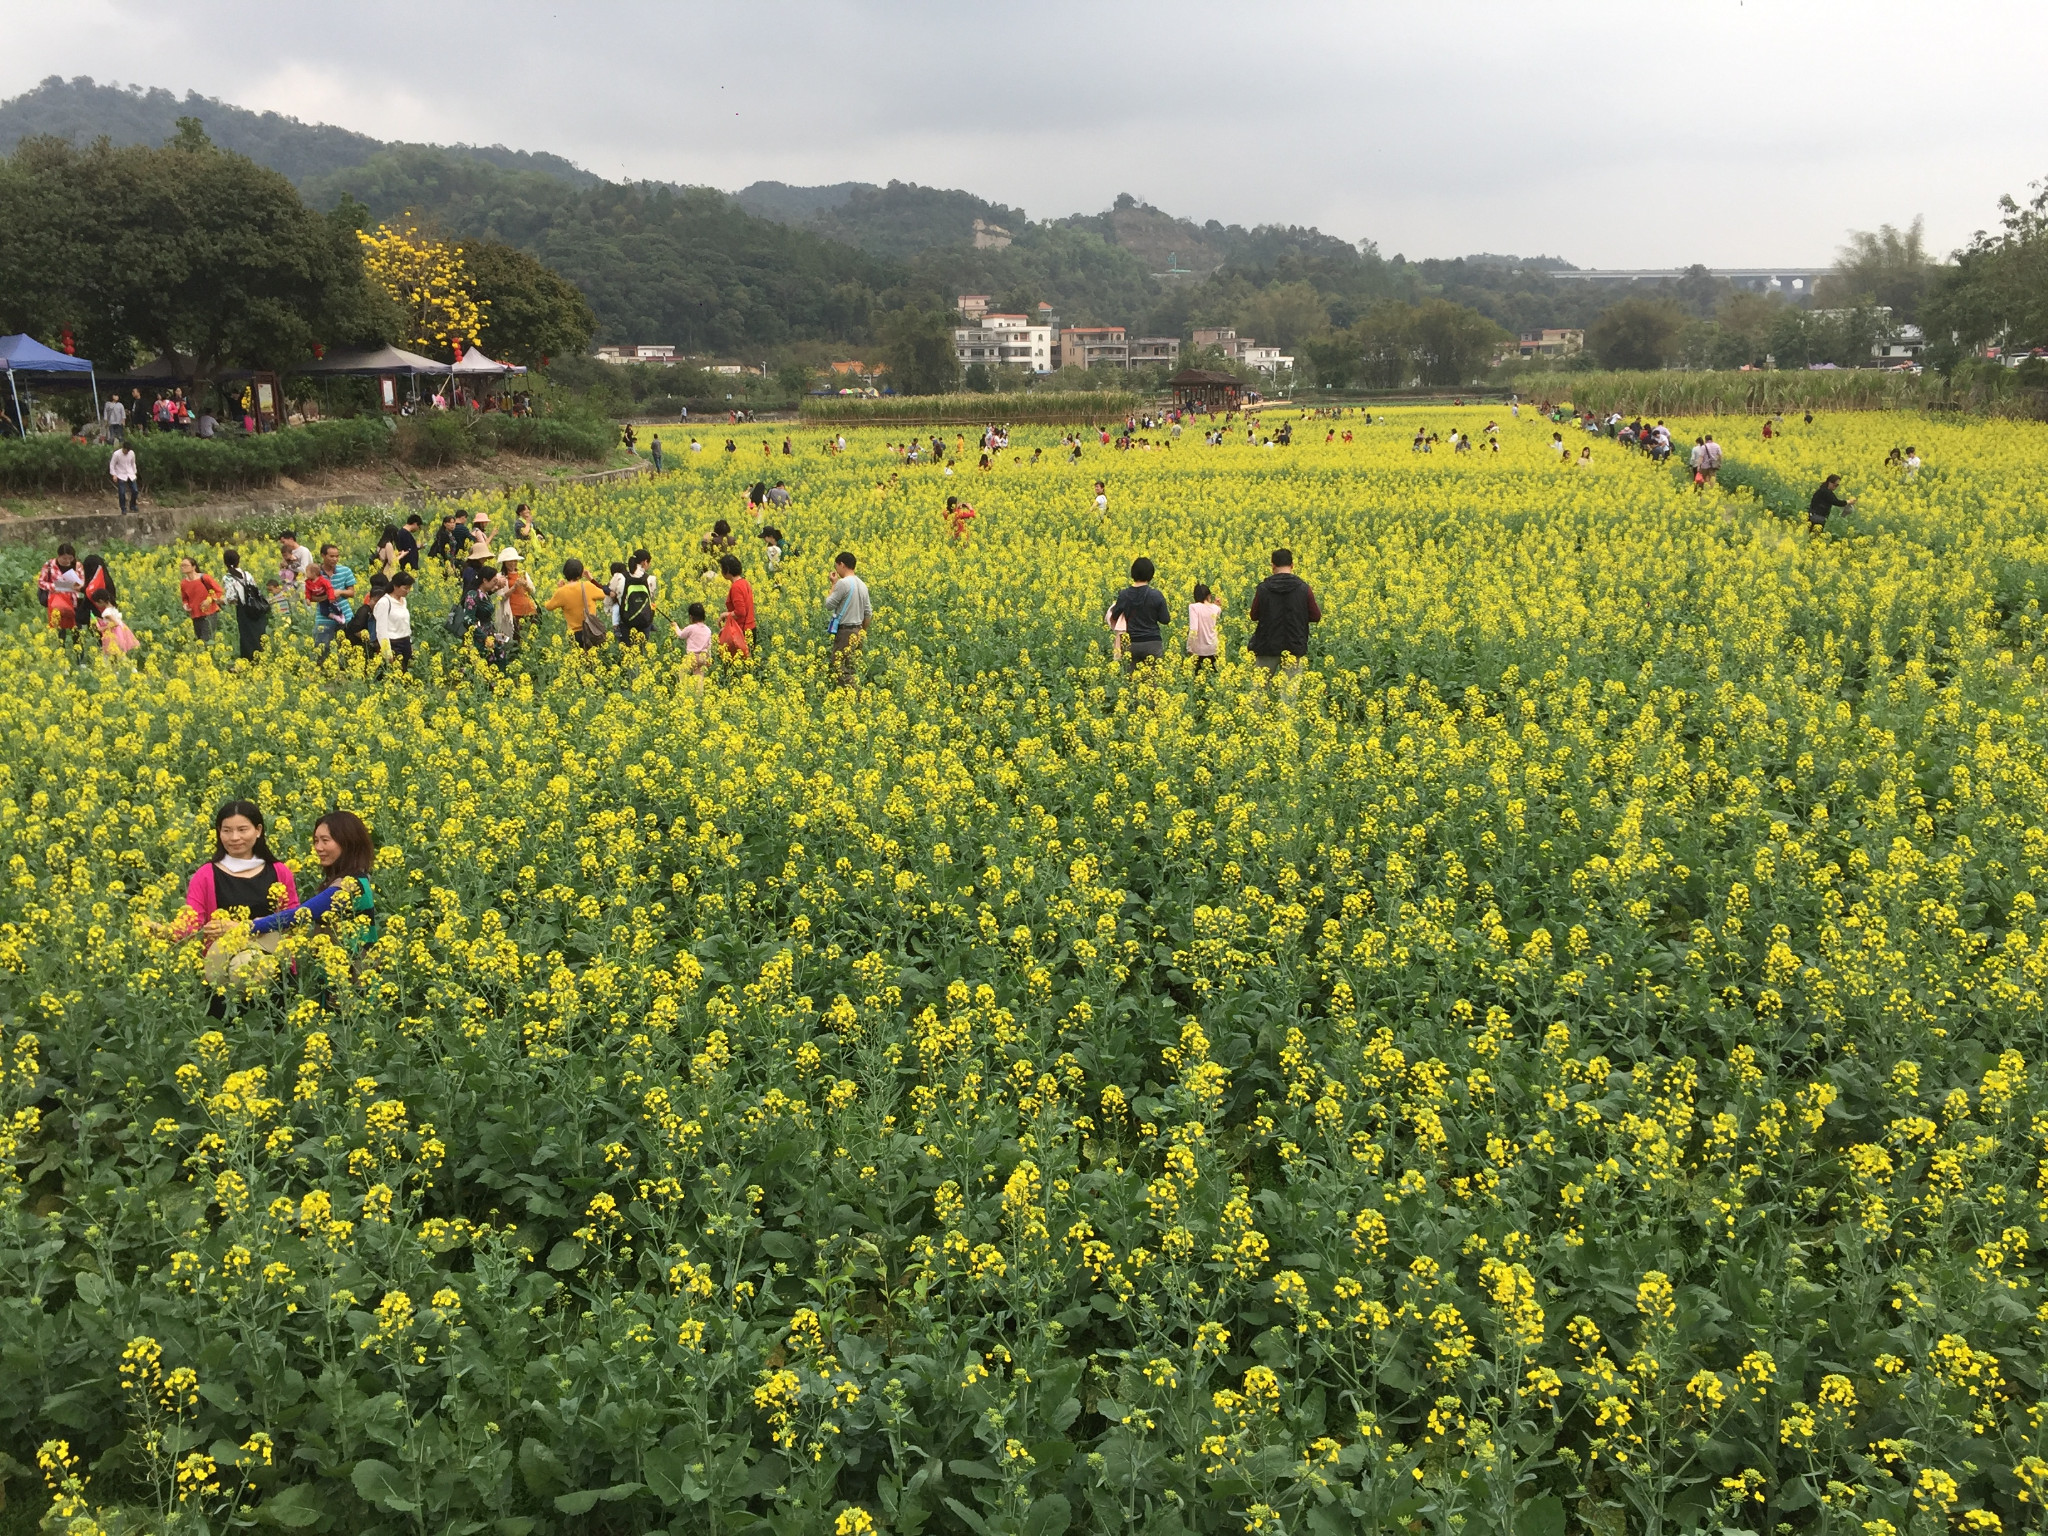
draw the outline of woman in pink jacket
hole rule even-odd
[[[214,821],[216,846],[214,858],[194,872],[187,887],[184,913],[159,930],[163,937],[179,941],[198,934],[209,949],[214,938],[234,922],[264,917],[297,904],[296,884],[289,866],[276,858],[267,841],[262,813],[252,801],[232,800],[219,808]],[[282,887],[282,900],[273,900],[272,889]]]

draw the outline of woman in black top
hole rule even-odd
[[[251,801],[233,799],[216,811],[214,857],[194,873],[188,885],[184,912],[176,919],[155,929],[159,935],[177,941],[200,933],[210,947],[213,938],[238,912],[255,919],[296,904],[296,885],[289,866],[277,858],[268,843],[262,811]],[[273,900],[273,888],[282,889],[283,901]]]

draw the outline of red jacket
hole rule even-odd
[[[756,626],[755,602],[751,587],[743,576],[734,578],[729,588],[726,603],[727,612],[735,619],[742,630],[751,633]]]
[[[220,612],[224,592],[221,583],[211,575],[203,572],[189,580],[181,580],[179,588],[181,600],[189,616],[195,619]]]

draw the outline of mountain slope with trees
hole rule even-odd
[[[1929,257],[1918,223],[1853,233],[1811,307],[1734,288],[1697,265],[1662,283],[1615,288],[1576,279],[1560,257],[1407,258],[1306,227],[1181,219],[1125,192],[1104,212],[1042,219],[964,191],[899,182],[800,186],[762,180],[732,195],[706,187],[604,181],[559,156],[491,147],[404,145],[195,96],[53,78],[0,106],[0,153],[21,145],[7,166],[15,276],[0,304],[30,330],[54,323],[69,249],[49,211],[76,203],[48,168],[73,165],[98,195],[121,198],[168,166],[188,123],[249,187],[251,217],[296,230],[275,190],[294,183],[330,235],[401,218],[463,243],[500,291],[498,349],[532,362],[587,340],[670,342],[689,352],[758,359],[775,352],[791,377],[839,348],[923,358],[961,293],[987,293],[1001,310],[1035,313],[1043,303],[1067,325],[1112,324],[1190,342],[1194,329],[1223,325],[1296,354],[1308,379],[1329,384],[1469,379],[1514,333],[1548,326],[1585,329],[1588,349],[1564,366],[1729,368],[1749,364],[1868,363],[1872,342],[1917,319],[1935,339],[1928,357],[1946,370],[1986,351],[2048,344],[2041,299],[2048,193],[2002,204],[2002,225],[1946,264]],[[203,345],[252,354],[287,350],[304,340],[276,311],[282,300],[251,289],[245,318],[218,317]],[[155,345],[162,328],[103,318],[77,321],[103,350]],[[178,240],[134,252],[131,270],[159,274],[182,257]],[[329,342],[353,325],[322,299],[306,324]],[[99,250],[80,247],[77,272],[98,271]],[[976,242],[976,221],[1008,236]]]
[[[160,145],[175,135],[179,118],[196,116],[205,124],[210,139],[222,149],[245,156],[299,184],[363,162],[392,146],[371,136],[331,125],[310,124],[273,112],[256,112],[189,91],[183,99],[162,88],[125,87],[81,76],[68,81],[52,75],[29,91],[0,103],[0,154],[11,153],[18,143],[30,137],[57,137],[83,148],[104,134],[117,146]],[[445,153],[481,160],[509,171],[538,171],[581,186],[601,179],[558,155],[513,150],[500,146],[452,146]]]

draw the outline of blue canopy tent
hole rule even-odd
[[[26,426],[14,377],[18,373],[73,374],[83,372],[87,374],[92,389],[96,419],[100,411],[92,361],[51,350],[24,333],[0,337],[0,371],[7,374],[17,427],[22,437],[26,437]]]

